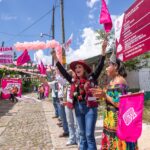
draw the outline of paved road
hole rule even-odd
[[[49,130],[43,109],[42,104],[41,102],[35,102],[35,100],[31,98],[25,98],[23,99],[25,100],[20,102],[15,105],[9,102],[3,102],[0,106],[1,113],[0,126],[1,131],[0,142],[0,150],[48,150],[52,149],[52,144]]]

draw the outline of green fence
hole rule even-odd
[[[150,100],[150,90],[149,92],[145,92],[145,100]]]

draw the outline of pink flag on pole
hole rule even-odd
[[[142,118],[144,103],[144,94],[142,91],[141,93],[137,93],[129,95],[127,95],[120,97],[119,112],[118,121],[117,132],[117,136],[122,140],[129,142],[136,142],[140,136],[142,131]]]
[[[38,64],[38,68],[40,72],[40,74],[46,75],[46,69],[42,61],[40,62],[42,63]]]
[[[69,50],[69,48],[72,42],[73,38],[73,33],[72,33],[66,43],[64,44],[64,48],[67,50]]]
[[[112,27],[112,22],[109,11],[108,10],[105,0],[102,0],[102,3],[101,10],[99,23],[102,24],[104,24],[104,28],[106,32],[110,32],[110,31]]]
[[[18,57],[17,62],[17,66],[20,66],[24,64],[29,61],[30,61],[30,57],[27,50],[26,50]]]

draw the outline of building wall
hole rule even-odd
[[[140,88],[139,81],[139,71],[130,71],[129,73],[128,71],[127,81],[130,89],[139,89]]]
[[[139,77],[140,89],[141,89],[147,92],[150,91],[150,68],[142,68],[139,72]]]

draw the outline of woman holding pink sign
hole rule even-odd
[[[104,112],[104,116],[103,129],[101,146],[101,150],[136,150],[138,149],[137,144],[137,142],[127,142],[122,140],[118,138],[117,133],[118,114],[119,106],[119,100],[120,102],[119,96],[127,94],[127,92],[128,86],[126,81],[125,78],[127,76],[124,65],[123,64],[120,60],[116,58],[115,54],[111,54],[113,55],[110,57],[108,66],[106,69],[107,74],[111,79],[109,86],[108,86],[106,91],[103,90],[98,88],[99,89],[92,89],[92,92],[95,96],[96,97],[107,100],[106,101],[106,108]]]

